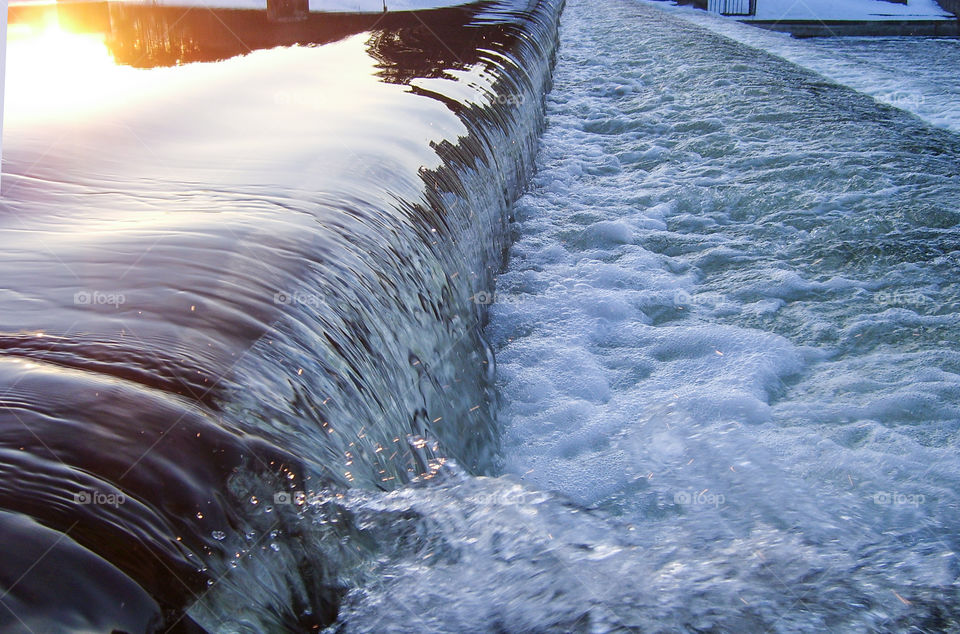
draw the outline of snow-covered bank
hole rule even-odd
[[[907,5],[879,0],[757,0],[756,16],[737,18],[745,20],[865,20],[912,20],[955,19],[952,15],[945,11],[933,0],[908,0]]]
[[[642,0],[659,9],[751,47],[762,50],[814,71],[829,79],[869,95],[878,101],[910,112],[937,126],[960,132],[960,86],[956,70],[960,65],[960,40],[924,38],[835,38],[798,40],[786,34],[763,30],[726,18],[688,7],[683,7],[653,0]]]

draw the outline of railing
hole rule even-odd
[[[727,16],[752,16],[756,14],[756,0],[708,0],[707,5],[707,11]]]

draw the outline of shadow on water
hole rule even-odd
[[[326,549],[303,537],[290,496],[306,488],[339,487],[393,488],[453,458],[470,472],[490,473],[497,450],[487,349],[478,331],[483,309],[469,298],[487,286],[503,248],[506,205],[518,194],[535,148],[556,28],[556,6],[544,3],[493,5],[386,15],[309,14],[300,5],[271,3],[268,11],[209,9],[113,3],[63,3],[10,8],[11,26],[99,35],[116,64],[143,69],[228,60],[235,77],[273,59],[276,75],[297,76],[311,50],[257,51],[297,45],[313,47],[363,37],[363,49],[346,47],[345,60],[373,67],[372,80],[357,89],[359,114],[331,109],[352,102],[349,94],[311,114],[318,120],[343,119],[344,135],[357,141],[348,153],[340,142],[314,149],[329,172],[297,154],[278,168],[265,155],[259,163],[217,173],[200,171],[210,157],[229,165],[235,133],[176,126],[194,116],[215,121],[217,104],[178,104],[176,113],[149,114],[151,126],[129,124],[150,152],[86,130],[99,119],[64,123],[71,140],[41,153],[33,143],[48,132],[17,123],[8,133],[0,227],[6,247],[0,257],[0,528],[6,552],[0,571],[2,631],[203,631],[233,618],[251,631],[310,631],[334,621],[345,583]],[[312,121],[287,127],[266,146],[279,157],[311,130]],[[274,99],[269,116],[295,118],[315,105]],[[142,175],[158,153],[173,165],[159,177]],[[376,138],[393,117],[399,122],[397,139]],[[261,98],[256,89],[233,90],[223,99]],[[186,73],[186,68],[133,72]],[[403,85],[386,94],[376,84]],[[521,64],[537,70],[520,77]]]

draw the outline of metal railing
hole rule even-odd
[[[756,14],[756,0],[708,0],[707,7],[707,11],[726,16],[752,16]]]

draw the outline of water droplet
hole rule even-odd
[[[226,538],[226,533],[222,531],[216,530],[211,533],[212,537],[216,540],[221,541]]]

